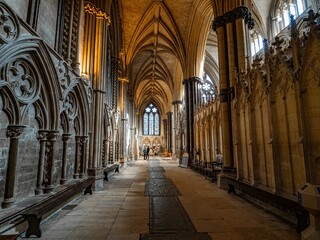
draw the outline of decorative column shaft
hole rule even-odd
[[[88,140],[88,136],[81,136],[80,139],[80,163],[79,161],[80,178],[81,178],[85,177],[86,169],[86,144]]]
[[[24,127],[26,126],[8,125],[6,134],[10,139],[9,151],[8,156],[8,161],[6,178],[4,196],[4,200],[2,203],[2,208],[7,208],[11,206],[14,202],[14,191],[16,172],[17,157],[18,151],[18,147],[19,137],[23,131]]]
[[[163,119],[163,125],[164,137],[164,141],[165,145],[164,147],[169,150],[168,147],[168,140],[167,142],[168,137],[167,124],[167,119]]]
[[[168,148],[167,146],[169,152],[172,153],[172,134],[173,130],[172,127],[173,129],[172,120],[173,112],[168,112],[167,115],[167,133],[168,131],[167,138],[167,144]]]
[[[126,85],[129,81],[125,78],[119,78],[119,80],[121,83],[121,106],[120,111],[121,109],[121,125],[120,134],[121,138],[119,139],[120,149],[119,148],[120,154],[120,163],[124,165],[127,160],[127,153],[126,149],[127,137],[127,133],[126,128],[127,130],[127,125],[126,110],[125,106],[126,98],[125,94],[126,86]]]
[[[194,157],[194,113],[197,107],[197,106],[199,95],[198,89],[199,89],[198,85],[201,84],[201,79],[196,77],[192,77],[183,81],[184,86],[185,90],[185,103],[186,125],[186,151],[189,155],[188,165],[189,167],[192,161],[193,163]]]
[[[61,175],[60,184],[63,184],[67,182],[67,156],[68,142],[71,138],[71,134],[67,133],[62,134],[63,148],[62,164]]]
[[[49,131],[47,132],[46,151],[45,161],[44,168],[44,193],[49,193],[54,189],[53,182],[53,176],[54,156],[54,147],[56,140],[56,139],[58,132],[53,130],[54,131]]]
[[[182,105],[182,101],[181,100],[177,100],[172,102],[173,108],[174,108],[173,117],[173,154],[175,154],[175,157],[179,157],[181,147],[179,144],[179,138],[180,138],[179,134],[182,134],[179,132],[180,124],[179,119],[180,105]]]
[[[38,169],[37,176],[37,181],[36,185],[35,194],[37,195],[43,192],[43,178],[44,166],[46,151],[47,132],[47,130],[40,130],[39,129],[37,138],[40,144],[39,159]]]
[[[81,136],[76,136],[75,139],[76,144],[75,151],[75,155],[74,172],[74,177],[73,175],[74,179],[80,178],[79,177],[79,167],[80,163],[81,147]]]

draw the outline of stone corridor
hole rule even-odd
[[[227,191],[220,189],[213,183],[189,169],[179,168],[177,162],[170,159],[155,158],[148,160],[139,160],[128,163],[128,167],[120,169],[120,174],[113,175],[106,184],[103,191],[94,192],[92,196],[82,196],[71,202],[57,213],[48,218],[42,225],[43,234],[41,239],[105,239],[109,240],[170,239],[195,239],[234,240],[282,240],[300,240],[300,235],[296,234],[294,228],[262,210],[255,207],[235,195],[228,195]]]

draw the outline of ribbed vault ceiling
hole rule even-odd
[[[188,54],[193,56],[200,66],[199,56],[203,56],[204,60],[204,69],[211,79],[218,83],[218,62],[217,39],[216,34],[210,30],[197,25],[202,16],[200,11],[203,11],[203,18],[208,18],[207,22],[211,22],[213,13],[212,6],[216,7],[224,4],[210,4],[216,0],[137,0],[133,1],[121,0],[124,35],[124,47],[126,71],[125,75],[127,76],[132,87],[132,92],[136,105],[140,110],[152,101],[157,105],[163,115],[170,110],[172,101],[181,98],[183,73],[190,62],[190,57]],[[261,8],[265,12],[260,16],[267,16],[267,10],[270,6],[270,1],[255,0],[257,7]],[[207,40],[207,45],[201,49],[206,52],[194,57],[198,53],[202,43],[194,40],[198,38],[202,38]],[[189,47],[194,47],[190,54]],[[195,47],[192,45],[200,45]]]

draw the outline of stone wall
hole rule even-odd
[[[320,129],[319,125],[320,119],[320,103],[319,99],[320,91],[320,41],[319,26],[315,25],[313,13],[309,13],[308,22],[299,22],[299,29],[295,29],[295,22],[291,29],[291,33],[282,35],[271,44],[265,46],[264,54],[257,56],[248,70],[240,73],[234,83],[235,89],[235,96],[231,103],[232,115],[232,133],[233,167],[237,169],[237,179],[254,186],[280,195],[292,199],[296,199],[297,191],[307,182],[314,184],[320,184]],[[220,123],[220,100],[218,97],[215,102],[208,104],[197,111],[195,118],[195,146],[200,149],[200,160],[211,161],[215,160],[212,148],[219,150],[218,144],[222,142],[218,131]],[[210,134],[209,129],[214,130]]]
[[[55,31],[57,7],[58,1],[49,1],[41,1],[38,29],[42,34],[43,39],[39,38],[24,21],[18,18],[15,12],[2,1],[0,1],[0,12],[10,17],[4,18],[0,28],[0,198],[4,200],[1,207],[8,207],[15,202],[36,194],[51,192],[56,186],[69,180],[73,179],[75,156],[84,153],[78,159],[79,167],[87,162],[86,150],[80,146],[76,154],[75,135],[87,139],[90,120],[89,114],[92,89],[85,79],[80,78],[74,69],[52,50],[55,39]],[[20,1],[10,1],[10,6],[19,13],[19,8],[26,5],[19,5]],[[70,138],[64,149],[63,134],[69,134]],[[65,166],[66,172],[65,181],[61,181]],[[84,177],[81,173],[82,169],[78,167],[77,172],[79,176]],[[11,34],[5,33],[10,27]],[[66,158],[62,157],[66,151]]]

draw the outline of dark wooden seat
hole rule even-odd
[[[245,194],[249,195],[260,201],[279,209],[283,212],[289,213],[296,218],[296,233],[300,233],[309,226],[309,215],[308,211],[301,206],[296,202],[293,201],[269,192],[265,191],[232,178],[226,177],[222,177],[222,181],[228,183],[228,194],[232,193],[236,194],[236,190],[238,190]]]
[[[119,169],[121,165],[119,163],[115,163],[110,165],[109,164],[106,168],[105,166],[104,173],[104,177],[105,175],[104,180],[107,181],[108,181],[108,175],[114,171],[115,173],[119,173]]]
[[[43,219],[59,209],[79,194],[84,190],[84,194],[89,193],[92,195],[91,187],[94,182],[95,178],[88,178],[79,181],[63,189],[63,190],[52,193],[45,198],[41,201],[36,203],[20,213],[28,222],[28,227],[26,233],[26,237],[28,238],[33,235],[38,236],[36,237],[41,237],[42,233],[40,226],[42,219]]]
[[[216,161],[210,162],[208,162],[206,167],[204,171],[205,171],[205,176],[211,179],[213,182],[217,180],[217,174],[221,172],[222,170],[223,163],[222,161],[222,157],[218,157],[217,156]]]

